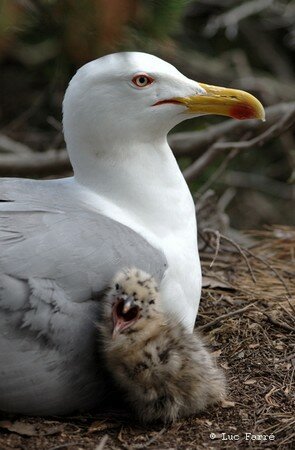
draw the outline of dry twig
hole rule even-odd
[[[44,177],[52,175],[59,175],[71,171],[71,165],[66,150],[56,151],[58,150],[48,150],[46,153],[40,153],[31,151],[30,154],[26,154],[21,158],[19,154],[15,155],[1,155],[0,160],[0,176],[35,177]]]
[[[197,192],[201,194],[205,192],[209,189],[210,189],[213,184],[219,179],[226,169],[230,161],[236,156],[238,152],[237,149],[233,149],[224,159],[217,169],[210,177],[200,188]]]
[[[152,437],[143,443],[139,443],[137,444],[133,443],[132,445],[124,444],[123,443],[125,449],[127,450],[144,449],[157,441],[157,440],[166,430],[166,428],[164,427],[157,433]]]
[[[215,325],[224,319],[238,315],[240,315],[253,306],[255,306],[254,303],[250,303],[252,304],[247,305],[244,307],[239,309],[222,315],[216,318],[208,323],[197,328],[198,330],[203,331],[208,329]]]
[[[100,442],[96,447],[95,450],[103,450],[106,444],[108,439],[108,435],[104,435]]]
[[[282,328],[286,330],[291,332],[295,332],[295,327],[293,327],[284,322],[280,321],[275,318],[270,314],[269,314],[264,311],[261,312],[268,318],[268,319],[272,324]]]
[[[236,248],[243,258],[246,263],[247,266],[252,278],[253,282],[256,283],[256,279],[251,266],[247,257],[244,250],[240,247],[241,246],[228,237],[224,235],[219,233],[219,231],[206,228],[202,230],[204,233],[213,234],[216,238],[217,243],[219,239],[220,242],[220,238],[226,241]],[[215,261],[218,254],[218,251],[217,253],[214,257],[213,261]],[[219,246],[218,244],[218,248],[219,250]]]
[[[82,442],[67,442],[67,443],[52,447],[51,447],[47,450],[58,450],[73,446],[85,447],[84,443]]]
[[[251,256],[259,261],[274,273],[275,275],[280,281],[286,290],[287,294],[291,297],[291,295],[287,285],[284,279],[276,269],[267,261],[261,257],[257,255],[249,249],[245,249],[245,252],[249,254]]]
[[[181,156],[197,158],[209,149],[211,145],[219,141],[224,141],[226,136],[230,136],[238,142],[245,134],[249,135],[250,133],[249,139],[258,135],[269,129],[273,125],[277,126],[279,121],[287,114],[290,113],[295,116],[295,102],[288,103],[281,103],[274,106],[267,107],[265,110],[266,114],[266,122],[251,120],[240,121],[226,120],[216,125],[209,126],[205,130],[196,132],[180,132],[169,135],[168,140],[171,147],[176,157],[183,157]],[[225,149],[229,149],[227,145]]]
[[[286,200],[295,200],[295,186],[290,185],[286,183],[275,180],[259,174],[255,173],[237,171],[233,171],[229,170],[223,175],[219,181],[227,185],[227,186],[237,188],[252,189],[256,191],[259,191],[268,195]],[[212,180],[216,182],[216,179]]]
[[[219,156],[221,151],[230,149],[241,150],[245,150],[257,145],[261,146],[262,145],[269,140],[281,134],[295,124],[295,105],[293,105],[285,114],[278,123],[274,124],[257,136],[246,141],[234,142],[216,142],[201,156],[191,165],[183,171],[183,175],[187,181],[191,181],[200,175],[205,169],[209,165]]]
[[[227,30],[236,30],[240,21],[261,11],[271,6],[274,0],[250,0],[243,3],[217,16],[213,16],[208,22],[203,33],[207,36],[211,36],[215,35],[220,28],[224,28]]]
[[[212,268],[217,257],[219,252],[220,246],[220,233],[217,229],[216,231],[216,235],[215,233],[216,239],[216,244],[215,253],[213,258],[210,264],[210,268]]]

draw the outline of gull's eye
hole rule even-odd
[[[133,77],[132,81],[137,87],[142,88],[143,88],[153,83],[154,81],[154,79],[146,74],[144,73],[140,74],[138,74]]]

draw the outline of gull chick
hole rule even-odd
[[[213,358],[205,347],[199,334],[190,334],[180,322],[166,316],[162,309],[157,283],[153,277],[143,271],[132,268],[118,273],[113,280],[104,300],[102,321],[97,325],[103,341],[101,350],[105,359],[106,367],[118,387],[140,420],[144,422],[159,420],[166,422],[172,422],[181,417],[190,415],[204,409],[208,406],[222,400],[225,395],[225,380],[222,372],[216,365]]]

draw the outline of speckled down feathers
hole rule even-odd
[[[104,319],[98,326],[103,338],[102,350],[104,354],[106,365],[114,380],[124,394],[126,399],[140,420],[144,422],[149,422],[160,419],[165,422],[175,421],[177,418],[193,414],[223,399],[225,395],[225,380],[223,374],[204,345],[201,336],[197,333],[189,334],[181,324],[177,322],[171,317],[166,317],[161,309],[160,298],[155,280],[150,275],[135,269],[129,269],[119,273],[114,279],[110,289],[106,296],[104,307]],[[114,339],[111,338],[112,326],[111,313],[112,303],[118,294],[133,295],[136,303],[141,307],[141,315],[138,321]]]

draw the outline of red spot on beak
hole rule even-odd
[[[255,110],[252,106],[245,104],[240,104],[238,105],[232,106],[229,111],[229,115],[234,118],[239,120],[255,118],[256,117]]]

